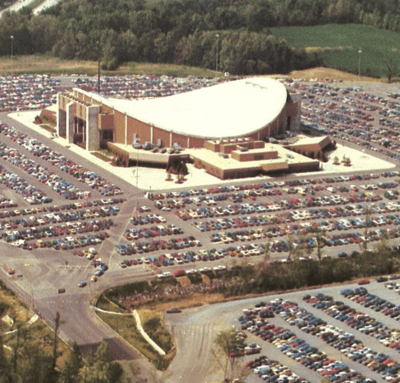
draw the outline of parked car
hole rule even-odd
[[[376,281],[379,283],[386,282],[388,281],[388,277],[382,276],[378,277],[377,276]]]
[[[167,309],[166,312],[169,313],[181,313],[182,311],[182,310],[176,307],[174,307]]]

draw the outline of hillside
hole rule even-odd
[[[371,82],[382,81],[379,79],[362,76],[360,77],[357,75],[335,69],[321,67],[317,67],[299,71],[293,71],[289,73],[287,77],[291,77],[295,79],[302,79],[309,80],[314,79],[323,80],[327,79],[336,80],[340,80],[352,82],[364,82],[369,81]]]

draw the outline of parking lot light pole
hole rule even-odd
[[[219,56],[219,39],[220,35],[218,34],[216,34],[217,41],[216,52],[216,72],[218,72]]]
[[[13,78],[13,48],[14,36],[12,35],[10,36],[11,46],[11,84],[12,86]]]
[[[360,79],[361,73],[361,59],[362,51],[361,46],[358,51],[359,56],[358,65],[358,75]]]
[[[98,64],[98,72],[97,87],[97,91],[100,95],[100,85],[101,67],[101,63],[100,46],[100,41],[97,41],[97,46]]]

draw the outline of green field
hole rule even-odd
[[[50,74],[54,75],[67,74],[84,74],[93,75],[97,74],[98,67],[98,63],[93,61],[73,60],[64,60],[45,54],[44,55],[14,56],[12,61],[10,57],[0,57],[0,75],[10,75],[12,72],[14,75],[27,74]],[[221,76],[221,72],[200,68],[181,65],[171,64],[134,63],[134,62],[120,64],[122,65],[115,71],[101,71],[102,75],[118,75],[137,74],[179,76],[188,77],[186,76],[203,77],[214,77]]]
[[[329,24],[329,25],[306,27],[292,27],[272,28],[270,29],[274,36],[284,38],[290,46],[298,46],[306,48],[309,51],[317,51],[323,59],[325,66],[353,73],[358,74],[358,68],[360,55],[358,52],[361,47],[361,74],[369,76],[385,77],[387,72],[385,60],[389,61],[391,58],[400,70],[400,37],[398,33],[388,31],[362,25],[349,24],[345,25]]]

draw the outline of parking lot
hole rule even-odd
[[[310,379],[317,372],[321,377],[328,375],[332,381],[386,381],[391,382],[400,380],[399,335],[397,324],[399,301],[398,295],[387,292],[387,285],[374,281],[367,288],[355,285],[325,289],[302,294],[291,294],[261,301],[245,309],[239,314],[237,327],[249,335],[248,339],[254,340],[259,347],[253,347],[254,353],[244,350],[245,354],[256,354],[250,358],[246,356],[246,362],[260,378],[253,381],[292,381],[298,379],[297,374],[304,379]],[[268,363],[264,364],[263,357],[263,349],[271,351],[271,345],[277,348],[274,357],[279,363],[294,364],[289,362],[287,356],[296,362],[295,373],[288,367],[282,370],[271,370]]]
[[[138,177],[132,176],[132,169],[117,168],[108,172],[109,164],[102,166],[100,160],[90,161],[67,149],[60,138],[50,140],[46,134],[42,138],[37,127],[31,131],[7,120],[0,125],[1,146],[0,189],[0,233],[2,240],[2,269],[12,283],[33,297],[35,308],[51,318],[55,307],[62,309],[63,303],[77,294],[86,302],[99,290],[116,284],[173,273],[177,270],[194,273],[212,269],[222,271],[238,261],[256,263],[268,252],[271,261],[288,261],[290,241],[303,251],[301,258],[316,257],[318,246],[326,257],[346,256],[365,243],[373,247],[385,234],[393,247],[399,244],[400,216],[397,132],[399,116],[394,92],[375,95],[361,88],[341,83],[307,83],[286,81],[286,85],[303,95],[303,121],[310,125],[315,124],[345,145],[344,153],[352,153],[353,166],[333,165],[331,160],[320,173],[244,180],[210,184],[211,177],[193,169],[187,182],[180,186],[165,182],[165,171],[140,169]],[[282,327],[274,343],[249,334],[249,338],[271,353],[250,365],[255,370],[254,379],[267,374],[266,380],[276,381],[274,371],[292,381],[319,381],[326,371],[337,370],[338,380],[389,381],[397,371],[397,346],[389,347],[367,332],[387,325],[390,337],[383,339],[393,345],[397,342],[394,321],[398,296],[395,290],[373,282],[370,286],[380,292],[379,299],[385,299],[381,311],[374,312],[352,299],[340,295],[340,290],[322,291],[329,296],[311,297],[321,308],[299,296],[292,307],[281,306],[291,312],[286,319],[273,305],[274,318],[263,319],[261,326],[272,326],[267,331]],[[108,95],[128,95],[133,98],[144,94],[156,96],[212,85],[212,81],[147,78],[103,79],[103,92]],[[345,334],[355,329],[331,314],[331,301],[344,301],[349,307],[355,305],[358,319],[368,314],[368,329],[347,337],[349,352],[333,345],[342,334],[340,324],[345,325]],[[64,307],[64,312],[71,324],[65,334],[66,338],[79,338],[81,345],[91,341],[82,324],[72,325],[76,319]],[[27,99],[35,105],[25,92],[37,82],[36,78],[18,78],[18,82],[27,81],[26,89],[17,96],[16,103],[6,102],[3,110],[30,109],[20,100]],[[303,308],[313,313],[315,322],[299,328],[296,314],[303,315]],[[306,333],[304,327],[316,325],[318,318],[335,327]],[[47,86],[38,87],[38,101],[55,100]],[[382,374],[380,353],[389,355],[395,362],[386,361],[392,371]],[[90,89],[93,83],[80,78],[75,85]],[[317,335],[328,330],[338,336],[322,338]],[[46,84],[56,87],[57,81],[45,77]],[[157,185],[167,185],[170,190],[159,190]],[[66,289],[59,298],[58,289]],[[305,340],[295,345],[297,337]],[[80,300],[78,311],[85,307]],[[275,354],[284,358],[277,362]],[[142,190],[133,188],[137,183]]]

